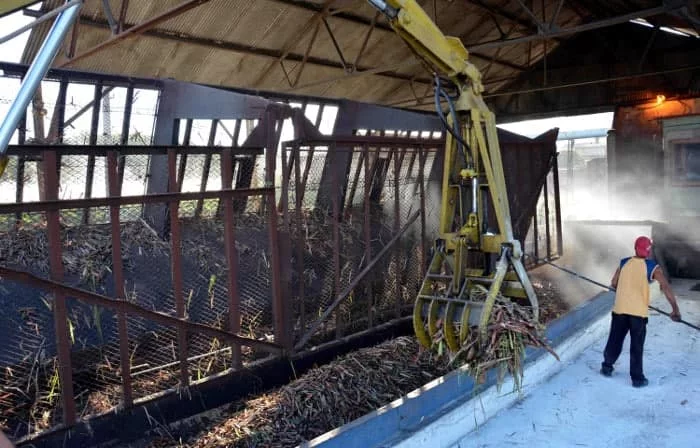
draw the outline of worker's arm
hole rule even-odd
[[[618,267],[611,281],[611,285],[613,289],[616,289],[617,287],[619,277],[620,273],[620,268]]]
[[[681,317],[677,302],[674,294],[672,290],[670,285],[664,275],[662,269],[657,267],[652,274],[652,278],[658,282],[663,293],[672,307],[671,319],[675,321],[680,321]]]
[[[6,437],[2,431],[0,431],[0,448],[15,448],[15,447],[11,441]]]

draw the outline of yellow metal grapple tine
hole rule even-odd
[[[460,346],[459,342],[456,337],[454,328],[453,321],[455,310],[455,306],[454,302],[449,302],[445,308],[443,324],[445,339],[447,345],[450,351],[454,352],[458,351]]]
[[[427,333],[425,329],[425,324],[423,318],[422,308],[425,300],[421,298],[417,298],[415,302],[413,314],[413,322],[414,332],[419,343],[419,344],[428,349],[431,347],[431,339]]]
[[[437,326],[439,302],[433,298],[430,303],[428,315],[428,332],[431,342],[438,330]]]
[[[491,312],[497,296],[499,294],[503,280],[506,274],[508,266],[508,254],[504,249],[497,263],[494,278],[485,302],[482,309],[482,313],[480,317],[479,329],[480,345],[485,345],[487,334],[487,326],[490,319]]]
[[[469,321],[471,310],[470,304],[465,304],[461,317],[460,340],[460,345],[464,344],[467,339],[469,335]]]

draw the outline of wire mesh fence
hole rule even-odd
[[[347,144],[340,142],[289,142],[284,147],[282,168],[283,172],[280,202],[284,222],[291,239],[291,284],[288,290],[293,306],[293,326],[296,339],[312,344],[364,330],[410,313],[415,295],[422,280],[424,255],[420,216],[422,208],[420,181],[426,182],[433,163],[425,164],[426,156],[436,148],[428,144],[412,147],[383,147],[370,139],[366,142]],[[335,307],[328,319],[322,317],[330,307]]]
[[[63,143],[90,147],[58,156],[57,200],[73,204],[60,210],[58,228],[63,274],[60,283],[138,307],[136,312],[122,313],[102,302],[67,296],[64,312],[54,307],[54,294],[10,279],[0,283],[0,304],[13,311],[0,316],[0,329],[17,328],[0,337],[0,370],[5,378],[0,394],[0,427],[15,438],[64,423],[63,398],[72,402],[78,419],[114,410],[118,406],[203,379],[232,367],[245,366],[269,354],[269,349],[231,344],[231,332],[254,341],[280,343],[288,322],[295,343],[306,340],[302,348],[356,333],[409,314],[423,276],[440,204],[425,197],[442,142],[412,135],[413,142],[362,141],[283,144],[276,172],[268,172],[266,152],[255,148],[239,148],[256,123],[242,120],[181,120],[176,148],[134,150],[135,145],[150,145],[157,92],[129,87],[69,84],[66,97],[66,123],[59,135]],[[14,209],[0,214],[0,266],[33,273],[42,279],[52,278],[48,232],[51,219],[43,212]],[[46,199],[42,154],[39,150],[11,156],[6,176],[0,177],[0,206]],[[120,255],[115,267],[111,204],[107,201],[115,174],[117,196],[132,197],[154,192],[190,195],[155,203],[144,197],[118,206]],[[64,398],[58,359],[61,337],[67,342],[73,394]],[[154,156],[168,161],[167,184],[153,189]],[[45,107],[58,102],[57,82],[44,95]],[[201,326],[185,331],[179,321],[158,319],[147,311]],[[154,207],[169,217],[162,223],[151,220]],[[246,190],[246,194],[221,196],[221,190]],[[42,123],[50,130],[51,114]],[[268,181],[273,179],[277,187],[270,192]],[[202,332],[203,327],[225,333]],[[408,139],[406,132],[392,137]],[[270,211],[270,201],[280,207]],[[33,127],[29,135],[40,135]]]
[[[105,297],[120,298],[142,310],[153,311],[226,332],[221,336],[183,330],[173,323],[168,325],[136,312],[127,316],[109,307],[68,296],[64,309],[55,309],[55,297],[51,293],[3,278],[0,301],[9,311],[0,318],[0,328],[15,328],[19,331],[4,333],[0,354],[0,368],[7,377],[0,391],[0,426],[15,439],[64,422],[63,398],[75,406],[75,417],[80,419],[110,411],[125,403],[127,382],[129,399],[140,399],[211,376],[240,363],[244,365],[267,355],[267,351],[232,345],[225,335],[233,333],[255,340],[270,342],[275,340],[272,297],[272,264],[277,262],[270,238],[265,197],[275,191],[250,190],[264,175],[265,166],[248,153],[223,152],[226,156],[206,148],[185,163],[181,179],[201,178],[205,170],[194,162],[212,158],[208,179],[201,181],[193,193],[202,197],[180,202],[176,219],[165,232],[157,232],[145,218],[144,210],[153,204],[144,197],[119,207],[116,231],[111,222],[113,202],[107,198],[110,185],[122,180],[122,186],[143,182],[151,149],[145,147],[142,153],[131,151],[110,160],[108,151],[96,151],[94,167],[102,186],[87,203],[85,186],[98,184],[85,182],[89,155],[75,154],[53,157],[60,169],[53,186],[48,179],[41,184],[64,204],[53,219],[48,213],[20,211],[28,206],[7,201],[0,213],[0,265]],[[58,383],[59,348],[61,344],[55,322],[65,322],[65,340],[73,390],[72,397],[63,397],[65,384]],[[60,252],[61,274],[52,269],[51,254]],[[114,265],[115,231],[121,248],[118,264]],[[53,221],[59,239],[54,245],[48,238]],[[220,196],[221,189],[243,190],[244,194]],[[229,233],[224,208],[233,211]],[[221,181],[221,171],[229,171],[230,184]],[[37,176],[42,178],[46,165],[38,164]],[[189,203],[197,213],[187,214]],[[229,160],[229,167],[221,166],[221,160]],[[46,162],[46,150],[39,157]],[[116,169],[121,160],[124,170]],[[173,207],[172,201],[160,205]]]

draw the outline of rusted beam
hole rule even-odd
[[[428,248],[427,236],[426,201],[424,172],[425,170],[427,155],[422,149],[419,149],[419,162],[418,177],[420,202],[421,224],[421,272],[425,272],[428,268],[428,262],[427,258]]]
[[[341,209],[340,198],[341,194],[340,187],[340,180],[337,174],[332,177],[331,187],[332,191],[332,215],[333,249],[333,271],[334,275],[333,290],[333,296],[337,296],[340,290],[341,261],[340,258],[341,247],[340,224]],[[336,314],[336,338],[341,338],[344,324],[342,317],[342,310],[338,310]],[[336,145],[332,145],[329,149],[329,166],[335,166],[337,159],[337,149]]]
[[[545,221],[546,245],[546,258],[552,257],[551,246],[551,237],[550,210],[549,205],[548,182],[546,177],[545,179],[543,188]]]
[[[156,27],[162,23],[169,20],[190,10],[209,2],[210,0],[187,0],[179,5],[164,12],[140,24],[130,28],[91,48],[63,62],[56,65],[56,67],[66,67],[80,60],[95,54],[104,49],[112,46],[126,39],[140,35],[147,31]]]
[[[562,256],[564,251],[563,246],[563,232],[561,210],[560,185],[559,180],[559,175],[558,158],[556,154],[553,158],[552,168],[555,200],[555,214],[557,238],[557,255]]]
[[[300,190],[301,180],[300,157],[299,146],[292,146],[292,153],[294,166],[295,190],[295,211],[297,231],[296,237],[297,265],[297,272],[299,276],[298,289],[299,313],[299,321],[300,331],[302,335],[306,328],[305,288],[304,261],[304,239],[302,229],[302,195]]]
[[[371,23],[369,25],[367,33],[364,38],[363,43],[357,55],[353,64],[353,67],[357,67],[360,61],[362,56],[363,56],[367,46],[370,38],[375,28],[377,21],[379,18],[381,13],[377,12],[373,18]]]
[[[103,86],[102,82],[98,81],[94,88],[93,108],[92,113],[89,140],[90,145],[95,146],[97,143],[98,135],[99,119]],[[85,187],[85,198],[90,199],[92,195],[92,190],[94,177],[95,159],[95,154],[90,154],[87,161]],[[84,208],[82,216],[82,224],[85,225],[89,224],[90,218],[90,208]]]
[[[168,203],[170,218],[171,259],[172,285],[177,317],[180,319],[186,319],[186,314],[185,303],[183,293],[183,272],[182,268],[181,233],[181,225],[179,217],[179,201],[173,200]],[[177,333],[178,347],[178,358],[180,370],[180,380],[182,388],[189,386],[189,379],[187,357],[187,334],[184,328],[178,327]],[[174,150],[170,150],[168,154],[168,173],[169,183],[168,187],[171,193],[181,192],[181,184],[176,179],[177,168],[176,163],[177,154]]]
[[[125,300],[125,288],[122,255],[121,249],[120,206],[110,206],[110,215],[114,288],[115,300]],[[131,373],[131,366],[129,350],[128,331],[126,315],[122,312],[117,312],[120,359],[123,403],[125,408],[131,407],[133,400]],[[117,153],[113,151],[107,156],[108,172],[108,187],[110,196],[120,196]]]
[[[212,158],[212,154],[207,154],[205,157],[200,186],[200,191],[206,191],[206,187],[207,187]],[[219,119],[214,119],[211,123],[210,133],[208,140],[208,146],[210,147],[214,146],[217,129],[219,125]],[[200,217],[203,209],[204,200],[198,200],[195,211],[195,217],[198,218]]]
[[[122,0],[118,22],[118,33],[120,33],[124,30],[124,26],[129,5],[129,0]]]
[[[348,71],[348,65],[346,61],[341,48],[326,18],[325,17],[322,21],[330,37],[336,51],[345,70]]]
[[[368,146],[364,144],[363,149],[364,161],[363,196],[363,228],[365,248],[364,253],[365,260],[368,264],[372,257],[371,236],[371,220],[370,197],[370,186],[369,182],[370,164],[370,154]],[[374,297],[371,279],[367,282],[366,287],[368,306],[368,328],[371,329],[374,325]]]
[[[259,196],[264,196],[274,192],[274,188],[254,188],[250,189],[221,190],[200,192],[174,193],[162,193],[139,196],[127,196],[85,199],[53,200],[33,202],[0,204],[0,214],[21,213],[31,213],[60,210],[101,207],[108,207],[116,205],[123,205],[161,203],[173,201],[193,201],[201,199],[212,199],[217,198],[222,199],[238,197]]]
[[[168,149],[174,149],[178,154],[182,154],[186,153],[191,155],[206,154],[220,154],[221,148],[217,147],[191,146],[153,145],[148,146],[140,145],[75,145],[71,144],[59,145],[33,144],[31,145],[9,145],[7,154],[11,156],[39,156],[45,151],[57,152],[63,155],[83,155],[92,154],[96,156],[107,156],[110,151],[117,151],[122,155],[167,155]],[[263,155],[263,149],[259,147],[248,146],[244,147],[237,147],[233,154],[236,156],[258,156]]]
[[[394,232],[398,234],[400,227],[400,185],[399,183],[400,171],[405,155],[406,150],[401,150],[401,155],[395,154],[394,161],[393,185],[394,193]],[[399,266],[401,261],[401,251],[399,246],[394,251],[394,264],[395,282],[394,287],[395,302],[395,308],[396,318],[401,318],[401,287],[403,276]]]
[[[69,58],[75,57],[75,53],[79,36],[80,22],[80,17],[77,17],[73,25],[72,31],[71,33],[70,44],[65,55]]]
[[[224,236],[225,250],[228,272],[227,279],[228,301],[228,328],[231,333],[238,333],[241,329],[241,323],[240,300],[238,285],[238,254],[235,249],[235,231],[234,212],[232,200],[228,199],[223,202],[224,216]],[[223,150],[220,159],[220,167],[222,179],[222,183],[227,186],[231,185],[233,181],[232,165],[230,162],[232,158],[232,149],[228,148]],[[231,347],[232,353],[232,368],[239,369],[242,367],[240,346],[234,345]]]
[[[68,119],[64,122],[64,128],[70,126],[85,113],[95,104],[94,99],[88,103],[84,106]],[[100,95],[100,100],[105,96],[111,92],[115,88],[112,86],[108,86],[102,90],[101,97]]]
[[[132,108],[134,100],[134,87],[132,83],[127,88],[122,126],[122,130],[120,138],[120,145],[128,145],[130,126],[131,124]],[[118,172],[118,194],[121,194],[125,170],[126,155],[122,155],[119,159]]]
[[[307,63],[311,50],[318,36],[318,33],[321,25],[317,23],[313,33],[310,41],[304,54],[303,59],[298,67],[297,73],[294,82],[289,86],[294,87],[298,84],[304,69]],[[294,68],[297,69],[297,67]]]
[[[220,329],[174,317],[170,315],[147,309],[127,301],[117,301],[108,297],[77,288],[58,282],[41,278],[30,273],[15,270],[0,266],[0,278],[7,279],[38,287],[42,289],[67,296],[88,304],[95,305],[118,312],[122,312],[150,320],[161,325],[185,329],[189,332],[202,334],[221,339],[226,342],[258,349],[276,355],[284,355],[284,349],[276,344],[252,339],[236,335]]]
[[[265,207],[268,221],[269,244],[271,255],[272,309],[273,313],[275,341],[287,349],[292,347],[290,313],[289,300],[285,301],[282,289],[283,281],[288,280],[290,252],[281,252],[278,219],[278,214],[275,207],[275,189],[271,187],[272,193],[266,195]],[[261,121],[261,125],[265,126],[264,131],[266,144],[265,159],[265,185],[274,186],[275,182],[274,176],[276,164],[277,149],[282,127],[276,132],[274,128],[274,121],[270,111],[266,111],[265,115]],[[289,243],[288,238],[284,243],[286,249]]]
[[[74,395],[71,360],[71,348],[69,330],[67,322],[68,317],[67,313],[66,294],[54,290],[53,316],[57,350],[61,397],[63,408],[63,424],[70,426],[76,422],[76,406]],[[62,243],[60,217],[59,211],[54,210],[46,212],[47,230],[47,237],[49,248],[50,276],[52,281],[63,282],[64,271],[62,257]],[[46,193],[46,197],[50,200],[57,200],[59,191],[59,177],[58,173],[59,159],[55,152],[46,152],[42,160]]]

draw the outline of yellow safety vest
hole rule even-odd
[[[637,257],[629,257],[621,260],[617,287],[613,312],[617,314],[625,314],[642,317],[648,317],[648,309],[650,301],[650,284],[653,280],[653,274],[658,265],[655,261],[645,259]]]

